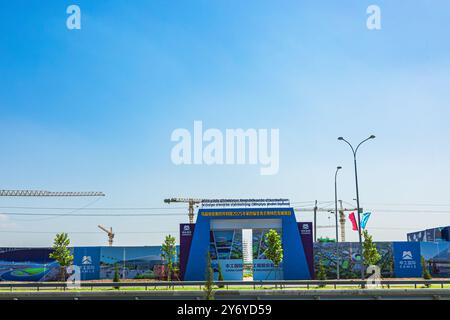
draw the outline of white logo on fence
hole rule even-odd
[[[403,251],[402,258],[404,260],[413,260],[412,252],[410,251]]]
[[[410,251],[403,251],[402,254],[402,260],[399,261],[399,267],[403,269],[415,269],[417,268],[417,264],[416,261],[414,261],[412,252]]]
[[[90,256],[83,256],[82,259],[82,264],[84,265],[88,265],[92,264],[92,257]]]
[[[193,136],[189,130],[182,128],[177,129],[172,132],[171,141],[178,142],[172,149],[171,154],[171,160],[176,165],[192,165],[190,164],[200,165],[204,164],[209,165],[244,165],[246,164],[253,165],[261,164],[260,175],[273,175],[278,173],[279,167],[279,129],[270,129],[270,137],[267,129],[226,129],[224,134],[221,130],[212,128],[208,129],[203,132],[203,125],[202,121],[194,121],[194,125]],[[203,143],[207,143],[204,147]]]

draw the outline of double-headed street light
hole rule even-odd
[[[359,242],[360,246],[361,262],[361,279],[364,279],[364,271],[363,264],[364,266],[362,247],[362,237],[360,223],[361,222],[360,215],[361,211],[360,207],[359,192],[358,186],[357,167],[356,155],[359,148],[363,143],[367,141],[376,138],[374,137],[376,136],[372,135],[371,136],[367,138],[361,142],[357,145],[356,149],[346,140],[343,137],[339,137],[338,140],[346,142],[351,148],[353,153],[354,161],[355,178],[356,190],[357,211],[358,223]]]
[[[335,218],[336,238],[336,260],[337,258],[336,269],[337,278],[339,281],[340,277],[340,260],[339,256],[338,239],[338,221],[337,196],[337,177],[338,171],[342,169],[341,165],[336,168],[335,177]]]

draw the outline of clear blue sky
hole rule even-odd
[[[347,146],[335,140],[341,134],[355,143],[373,133],[378,138],[362,147],[359,156],[361,205],[374,213],[368,225],[376,240],[404,240],[406,232],[449,224],[450,136],[450,18],[450,4],[447,0],[423,1],[223,1],[84,1],[0,0],[0,132],[1,138],[0,189],[103,190],[108,196],[92,204],[93,199],[0,199],[0,206],[83,207],[163,207],[164,197],[287,197],[294,201],[333,200],[334,169],[339,164],[345,168],[339,175],[340,197],[350,203],[355,196],[351,153]],[[280,172],[274,176],[260,176],[258,166],[174,166],[170,161],[171,133],[176,128],[192,128],[194,120],[201,120],[208,128],[280,128]],[[58,218],[6,216],[2,212],[43,212],[39,210],[0,208],[0,241],[0,246],[49,246],[54,234],[32,232],[79,231],[70,235],[75,245],[106,245],[106,237],[95,228],[99,223],[115,228],[117,245],[157,245],[168,231],[175,233],[185,217]],[[382,12],[382,31],[369,31],[366,27],[366,7],[371,4],[380,5]],[[82,12],[82,30],[69,31],[66,27],[66,7],[71,4],[79,5]],[[443,211],[407,214],[406,209]],[[320,225],[331,225],[325,213],[319,220]],[[333,229],[322,229],[319,235],[333,236]],[[298,219],[311,221],[311,214],[303,214]],[[356,240],[356,234],[348,230],[348,240]],[[420,206],[416,204],[438,204],[443,206]],[[142,235],[127,232],[156,232]],[[79,210],[80,215],[93,212]],[[52,210],[53,214],[68,210]]]

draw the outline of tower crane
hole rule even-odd
[[[96,192],[92,191],[86,192],[71,192],[73,191],[68,192],[39,190],[0,190],[0,196],[5,197],[90,197],[94,197],[105,196],[104,192]],[[110,239],[110,245],[112,245],[112,239],[115,235],[113,233]],[[112,228],[111,231],[112,233]]]
[[[102,192],[59,192],[60,191],[55,192],[42,190],[0,190],[0,196],[13,197],[26,197],[30,196],[43,197],[75,197],[96,196],[104,196],[106,195]]]
[[[168,198],[170,199],[165,199],[164,202],[169,204],[172,203],[188,203],[188,207],[189,211],[188,210],[189,223],[194,223],[194,206],[199,204],[202,203],[203,199],[185,198]]]
[[[111,226],[110,229],[107,229],[100,225],[98,225],[98,229],[99,228],[105,232],[106,232],[108,236],[108,240],[109,246],[111,246],[113,245],[113,241],[115,234],[114,234]]]

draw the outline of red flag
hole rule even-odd
[[[349,216],[349,218],[352,224],[352,230],[354,231],[358,231],[358,227],[355,216],[354,212],[352,212]]]

